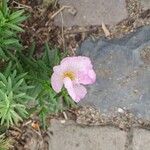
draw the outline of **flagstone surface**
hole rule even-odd
[[[97,75],[97,80],[95,84],[88,87],[88,93],[84,100],[80,104],[84,106],[88,105],[92,106],[105,113],[111,114],[115,109],[120,108],[124,109],[129,110],[137,116],[141,118],[150,119],[150,26],[146,26],[137,30],[136,32],[129,35],[121,39],[114,39],[110,40],[103,38],[97,40],[89,39],[85,40],[82,44],[78,51],[78,55],[81,55],[90,57],[94,65],[95,70]]]
[[[66,150],[125,150],[124,147],[124,146],[126,142],[126,137],[127,133],[118,129],[109,127],[101,127],[103,128],[95,127],[82,127],[75,124],[67,121],[67,123],[61,124],[60,121],[53,120],[51,123],[51,125],[49,128],[50,137],[51,137],[49,141],[49,150],[61,150],[59,149]]]
[[[71,6],[71,8],[67,9],[67,8],[63,10],[62,15],[62,17],[60,13],[55,19],[55,24],[61,26],[62,24],[62,19],[63,21],[63,26],[65,26],[69,27],[77,25],[78,26],[98,25],[101,25],[103,21],[104,23],[112,26],[127,18],[128,14],[127,13],[125,0],[82,0],[77,0],[79,1],[73,0],[60,0],[58,1],[61,7],[64,6]]]
[[[101,150],[149,150],[150,148],[150,133],[148,130],[137,128],[132,129],[128,131],[123,131],[114,127],[110,126],[100,127],[102,126],[80,126],[74,122],[73,121],[65,120],[67,121],[61,120],[57,120],[53,119],[52,121],[51,119],[51,124],[48,129],[49,139],[48,141],[49,145],[49,150]]]
[[[141,2],[141,6],[142,4],[143,9],[150,9],[150,0],[140,0]]]

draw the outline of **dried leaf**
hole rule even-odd
[[[32,126],[32,128],[38,131],[40,130],[40,128],[38,122],[33,122],[31,126]]]

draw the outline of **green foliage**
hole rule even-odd
[[[22,47],[19,42],[18,32],[23,32],[23,30],[20,26],[20,22],[21,24],[27,17],[23,15],[24,11],[25,10],[20,10],[12,12],[8,7],[7,4],[7,0],[2,0],[2,2],[0,5],[0,58],[0,62],[3,60],[6,69],[4,69],[3,73],[0,73],[0,124],[8,127],[11,125],[16,124],[19,122],[17,121],[22,121],[22,118],[26,117],[28,113],[27,113],[26,109],[25,104],[26,101],[31,99],[31,97],[26,94],[26,91],[31,87],[26,84],[24,79],[26,75],[26,73],[17,74],[16,68],[13,68],[12,63],[8,63],[8,67],[6,61],[17,59],[17,57],[14,57],[18,48]],[[12,69],[14,69],[13,73]]]
[[[1,125],[7,125],[8,128],[10,125],[17,124],[20,120],[21,122],[23,117],[24,119],[27,115],[28,114],[26,110],[25,103],[28,100],[34,99],[26,94],[27,90],[28,89],[32,88],[31,86],[27,86],[24,80],[24,78],[26,74],[23,74],[17,75],[17,73],[14,69],[13,73],[9,72],[8,68],[10,68],[10,66],[8,66],[8,67],[4,73],[5,74],[0,73],[0,119]]]
[[[8,54],[9,54],[8,51],[11,51],[13,53],[18,49],[22,48],[19,42],[19,38],[17,37],[17,33],[25,31],[20,27],[20,25],[23,21],[27,19],[27,17],[23,15],[24,11],[25,10],[19,10],[14,12],[10,11],[8,7],[7,6],[7,1],[5,0],[3,0],[0,9],[0,58],[6,60],[8,60],[9,59]]]
[[[34,49],[34,45],[31,46],[33,47],[29,50],[29,54],[25,56],[26,55],[21,54],[20,59],[22,67],[23,65],[24,72],[28,72],[27,77],[28,82],[29,84],[34,86],[35,88],[29,91],[29,95],[32,95],[37,102],[37,109],[42,121],[44,126],[45,126],[45,119],[48,113],[56,113],[62,111],[67,108],[70,107],[75,106],[75,105],[70,98],[65,90],[58,94],[55,93],[51,86],[50,80],[51,74],[52,76],[53,68],[54,66],[59,64],[61,59],[67,55],[64,53],[60,53],[60,51],[58,49],[49,47],[48,42],[47,44],[46,42],[44,51],[41,57],[42,58],[36,59],[33,57]]]
[[[61,53],[57,48],[51,47],[46,43],[41,57],[37,58],[33,55],[37,52],[35,52],[35,45],[34,41],[31,48],[25,51],[19,51],[18,48],[23,46],[19,44],[19,38],[18,33],[23,31],[21,27],[20,28],[20,23],[27,18],[23,15],[24,11],[20,10],[12,12],[7,6],[6,0],[3,0],[0,9],[0,60],[3,60],[3,67],[0,68],[1,73],[0,74],[0,126],[7,127],[16,124],[24,118],[35,112],[39,114],[44,128],[47,126],[45,122],[46,118],[49,113],[55,113],[60,112],[67,108],[75,106],[75,104],[64,89],[59,94],[55,93],[51,86],[50,79],[53,72],[53,67],[59,64],[60,62],[66,55],[65,53]],[[33,102],[33,105],[29,107],[29,103]]]
[[[0,150],[9,150],[11,147],[11,140],[5,138],[4,134],[0,135]]]

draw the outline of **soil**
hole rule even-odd
[[[42,45],[46,42],[48,42],[57,47],[63,50],[67,49],[70,53],[71,54],[75,54],[75,51],[80,44],[85,38],[90,37],[98,38],[100,37],[104,37],[105,35],[101,25],[99,26],[92,26],[82,27],[74,26],[70,28],[60,27],[56,26],[54,23],[54,16],[52,19],[52,17],[56,12],[60,10],[60,6],[56,3],[52,3],[49,7],[45,7],[42,5],[37,5],[42,1],[36,0],[34,2],[31,0],[20,0],[19,3],[23,3],[24,7],[26,10],[30,15],[29,19],[23,24],[23,28],[25,29],[25,33],[22,34],[23,43],[26,48],[30,46],[33,41],[37,42],[36,43],[37,54],[38,53],[42,51]],[[136,29],[145,25],[149,25],[150,23],[150,10],[142,10],[142,8],[138,0],[126,0],[127,4],[127,10],[129,15],[128,18],[122,21],[115,26],[111,27],[107,25],[106,26],[110,33],[111,34],[105,38],[120,38],[127,34],[131,33],[129,32],[134,32]],[[12,2],[11,6],[19,7],[17,5]]]
[[[58,4],[52,5],[46,8],[41,5],[41,1],[24,0],[20,0],[16,3],[12,0],[10,4],[11,7],[16,8],[25,7],[26,11],[30,16],[28,20],[22,25],[25,30],[25,32],[21,34],[23,44],[25,48],[28,48],[34,40],[36,43],[36,54],[42,53],[42,48],[45,42],[49,42],[53,45],[59,48],[63,51],[67,49],[71,55],[74,55],[76,49],[85,38],[90,37],[99,38],[105,35],[101,25],[97,26],[79,27],[75,26],[71,28],[61,28],[55,25],[51,16],[59,10],[60,8]],[[86,107],[84,108],[80,108],[76,110],[70,110],[66,111],[67,119],[73,119],[77,124],[84,125],[112,125],[118,127],[123,130],[127,130],[134,126],[139,126],[145,128],[150,128],[150,122],[137,119],[131,113],[123,111],[123,113],[117,113],[112,116],[106,116],[102,114],[93,108]],[[40,130],[40,122],[33,117],[16,127],[17,128],[12,128],[7,131],[7,135],[13,138],[14,142],[13,150],[27,150],[32,149],[47,150],[48,146],[47,142],[48,136],[45,131]],[[106,25],[111,35],[105,38],[119,38],[131,32],[133,32],[138,28],[142,26],[150,24],[150,10],[142,10],[138,0],[127,0],[127,9],[130,16],[112,28]],[[57,115],[48,117],[48,122],[50,122],[50,119],[54,117],[57,118],[61,118],[63,121],[65,117],[62,113]],[[141,55],[147,64],[147,55],[149,55],[149,51],[145,51]]]

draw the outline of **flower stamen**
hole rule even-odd
[[[76,79],[75,78],[75,73],[71,71],[67,71],[63,73],[63,78],[67,77],[71,79],[72,80]]]

